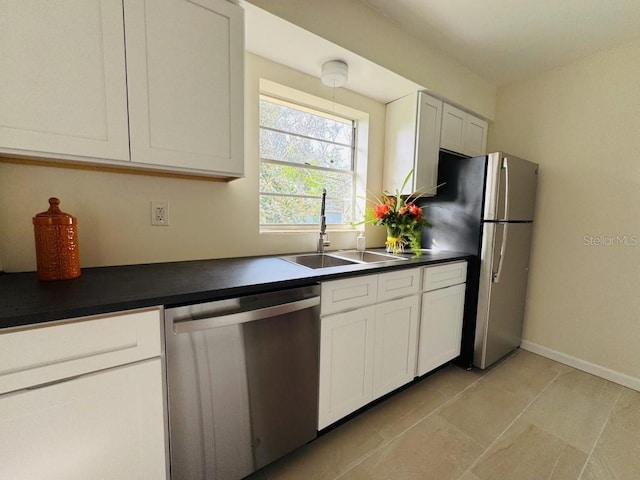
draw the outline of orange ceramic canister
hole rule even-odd
[[[59,205],[61,201],[57,198],[49,198],[49,209],[45,212],[38,213],[33,219],[34,228],[38,278],[42,280],[61,280],[79,277],[81,272],[80,268],[77,226],[77,222],[75,217],[60,210]]]

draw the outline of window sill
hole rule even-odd
[[[259,234],[274,234],[281,235],[294,234],[298,235],[303,234],[318,234],[319,232],[318,227],[311,229],[280,228],[274,227],[276,228],[260,229]],[[336,233],[358,233],[364,230],[361,228],[353,227],[355,228],[335,228],[331,229],[327,228],[326,232],[327,234]]]

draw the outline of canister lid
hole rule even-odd
[[[36,214],[33,218],[33,225],[74,225],[76,222],[76,218],[69,214],[61,211],[59,207],[60,201],[58,198],[53,197],[49,199],[49,208],[47,211]]]

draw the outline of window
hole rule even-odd
[[[262,95],[260,99],[260,225],[261,229],[318,227],[320,219],[320,201],[323,188],[328,192],[325,213],[327,225],[335,227],[347,227],[356,219],[355,204],[356,191],[355,148],[356,124],[354,120]]]

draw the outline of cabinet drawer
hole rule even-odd
[[[37,325],[24,328],[0,331],[0,394],[55,381],[160,355],[161,349],[160,337],[161,329],[159,309],[153,309],[106,316],[75,319],[61,322],[51,325]]]
[[[420,290],[420,269],[417,268],[390,272],[378,275],[378,288],[377,297],[379,302],[397,298],[401,298],[418,293]]]
[[[467,261],[462,261],[424,268],[423,279],[423,291],[429,291],[434,290],[466,282],[467,265]]]
[[[337,312],[344,311],[375,303],[377,296],[378,275],[365,275],[367,276],[356,277],[322,283],[321,288],[321,315],[325,315]]]

